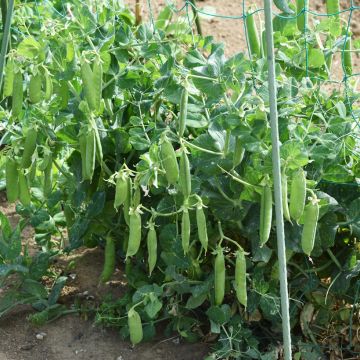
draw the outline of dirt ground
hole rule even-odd
[[[91,359],[112,360],[133,360],[137,359],[146,360],[201,360],[208,353],[209,345],[205,344],[189,344],[179,341],[178,337],[167,339],[161,336],[154,342],[141,344],[132,350],[128,342],[121,341],[116,331],[95,327],[91,319],[86,320],[77,315],[68,315],[39,328],[34,327],[24,319],[31,313],[30,307],[21,307],[0,320],[0,360],[70,360],[74,359],[85,360]],[[110,292],[115,296],[121,296],[126,285],[120,269],[117,271],[111,284],[98,287],[98,280],[102,269],[103,259],[103,251],[99,249],[81,249],[67,258],[58,259],[57,268],[65,268],[70,261],[74,261],[76,265],[72,271],[74,279],[69,280],[63,294],[61,301],[69,305],[73,303],[75,299],[85,293],[97,300],[101,299],[105,294]],[[245,41],[242,21],[203,17],[202,22],[203,31],[205,35],[213,35],[217,41],[225,42],[227,56],[245,50]],[[203,8],[207,12],[225,15],[238,15],[242,13],[242,2],[231,0],[210,0],[198,1],[198,6]],[[17,220],[13,207],[6,204],[4,196],[0,196],[0,210],[9,215],[15,224]],[[36,251],[36,247],[31,229],[26,229],[24,233],[24,242],[30,243],[30,250]],[[360,28],[359,22],[360,16],[360,10],[354,11],[353,28],[354,34],[359,34]],[[310,1],[313,11],[325,12],[322,0]],[[151,1],[155,14],[166,4],[165,0]],[[252,5],[261,8],[263,4],[262,0],[247,1],[247,6]],[[143,15],[146,19],[149,14],[144,0]],[[42,340],[36,338],[39,333],[46,334]],[[350,0],[341,2],[343,6],[349,6]],[[135,0],[126,0],[125,3],[134,5]],[[335,63],[334,68],[339,69],[339,63]],[[182,4],[183,0],[178,0],[177,5]],[[356,4],[360,4],[360,0]]]

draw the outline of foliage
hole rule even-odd
[[[119,327],[124,338],[129,335],[127,312],[139,314],[143,323],[143,339],[154,337],[156,323],[165,319],[167,333],[177,332],[188,341],[196,341],[207,333],[220,334],[218,357],[269,358],[278,351],[275,344],[281,339],[281,327],[276,238],[273,226],[266,231],[261,227],[265,201],[269,213],[273,201],[262,190],[272,186],[272,170],[266,59],[259,55],[250,60],[242,53],[226,59],[222,44],[214,43],[211,37],[192,36],[184,19],[172,23],[171,9],[166,6],[157,19],[154,30],[148,23],[136,27],[133,14],[114,1],[97,2],[97,6],[84,6],[79,0],[72,0],[65,9],[61,2],[23,3],[16,7],[11,50],[6,61],[15,67],[6,70],[5,79],[12,71],[22,76],[22,89],[16,89],[24,96],[19,109],[18,96],[3,96],[0,112],[5,131],[2,138],[4,157],[17,161],[19,178],[25,175],[25,185],[19,193],[18,213],[34,227],[36,241],[44,251],[32,259],[22,254],[19,229],[11,233],[2,219],[3,239],[1,244],[2,277],[7,277],[10,271],[20,273],[22,288],[34,280],[42,298],[39,310],[51,309],[58,297],[45,292],[39,281],[44,272],[29,281],[31,264],[59,249],[68,252],[81,246],[103,246],[109,236],[115,241],[117,261],[127,274],[128,294],[113,303],[105,302],[99,310],[97,322]],[[352,116],[353,106],[359,96],[349,86],[345,94],[335,90],[330,94],[321,86],[328,76],[325,52],[340,45],[330,36],[323,51],[319,46],[319,34],[331,32],[326,21],[308,36],[310,78],[306,76],[303,37],[293,20],[275,22],[275,31],[282,169],[291,186],[301,168],[306,172],[306,191],[319,206],[319,216],[311,258],[304,254],[301,244],[303,217],[285,223],[288,257],[292,325],[295,337],[307,339],[310,333],[299,329],[304,304],[311,303],[324,315],[316,324],[323,325],[330,319],[341,319],[342,304],[355,300],[355,283],[360,271],[358,239],[360,229],[359,152],[359,131]],[[239,252],[246,256],[247,308],[236,300],[235,258]],[[167,140],[173,144],[180,172],[179,181],[169,181],[161,148]],[[219,253],[225,255],[226,273],[223,296],[215,297],[214,262]],[[149,274],[147,261],[149,228],[156,231],[156,266]],[[29,157],[29,131],[36,131],[36,146],[30,152],[31,164],[24,166],[24,156]],[[65,225],[68,230],[68,243],[55,243],[53,238]],[[204,211],[207,227],[200,227],[196,216],[198,207]],[[41,98],[32,97],[35,76],[40,79],[37,89]],[[58,292],[65,280],[60,278],[53,289]],[[114,202],[119,187],[125,195]],[[34,294],[27,288],[21,299]],[[26,199],[27,190],[31,195],[31,203]]]

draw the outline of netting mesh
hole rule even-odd
[[[300,30],[302,34],[297,36],[297,40],[302,46],[299,50],[299,56],[303,59],[301,66],[293,64],[294,69],[303,71],[303,79],[311,79],[315,97],[317,92],[324,91],[329,94],[335,92],[344,96],[345,104],[350,111],[354,125],[348,134],[358,140],[360,131],[359,112],[359,96],[357,92],[360,69],[358,57],[360,43],[356,38],[357,30],[356,15],[360,13],[360,7],[353,0],[341,2],[341,8],[338,12],[328,13],[325,5],[321,5],[306,1],[298,1],[298,5],[303,3],[303,7],[299,8],[293,7],[293,15],[281,13],[274,7],[274,22],[283,21],[288,23],[287,35],[300,23],[298,18],[303,17],[302,21],[304,28]],[[178,17],[183,17],[187,24],[193,40],[194,47],[196,47],[197,21],[198,17],[203,22],[208,23],[211,31],[213,20],[219,21],[214,31],[220,31],[223,38],[222,26],[226,29],[225,22],[230,22],[234,31],[227,45],[230,49],[224,51],[228,55],[232,55],[237,52],[246,52],[249,58],[253,59],[246,20],[250,17],[255,17],[255,21],[261,40],[264,27],[264,8],[245,0],[240,1],[233,5],[234,13],[229,14],[223,13],[217,13],[217,9],[221,11],[221,3],[215,8],[199,5],[203,3],[191,0],[179,1],[166,0],[166,3]],[[312,68],[312,62],[317,53],[313,52],[313,48],[319,48],[324,54],[326,62],[325,71],[320,76],[317,68]],[[146,5],[151,22],[155,28],[155,13],[164,5],[153,1],[147,0]],[[330,39],[321,33],[321,29],[334,32],[334,38]],[[252,64],[254,91],[258,92],[254,64]],[[320,101],[315,104],[322,113],[327,114],[330,109],[324,109]],[[346,67],[346,59],[349,52],[351,56],[351,69]],[[351,186],[358,186],[358,183],[342,183]],[[285,61],[278,52],[277,60]],[[313,29],[320,31],[315,36]],[[341,30],[334,30],[339,24]]]

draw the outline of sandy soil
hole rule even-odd
[[[155,342],[142,344],[132,350],[128,342],[121,341],[116,331],[94,327],[91,319],[86,320],[77,315],[69,315],[39,328],[33,326],[24,319],[32,312],[28,306],[14,311],[0,321],[0,360],[69,360],[73,359],[86,360],[91,359],[114,360],[133,360],[138,359],[147,360],[201,360],[208,351],[209,346],[205,344],[187,344],[174,339],[167,339],[160,337]],[[124,279],[120,270],[114,275],[114,281],[109,285],[98,287],[98,279],[102,268],[103,258],[103,251],[99,249],[81,249],[67,258],[61,258],[56,265],[58,269],[64,269],[70,261],[75,261],[76,266],[71,272],[76,275],[75,280],[69,280],[63,294],[61,301],[69,305],[86,291],[93,297],[95,302],[99,301],[106,293],[111,293],[115,296],[121,296],[124,290]],[[216,40],[225,42],[227,56],[245,49],[243,25],[241,20],[229,20],[214,18],[202,18],[203,31],[205,35],[213,35]],[[241,1],[227,0],[207,0],[198,2],[198,6],[209,12],[225,15],[240,15],[242,11]],[[13,224],[18,221],[12,206],[8,206],[4,200],[4,196],[0,196],[0,210],[4,212],[11,217]],[[25,242],[29,243],[31,251],[36,251],[36,247],[31,229],[26,229],[23,234]],[[354,11],[353,32],[358,35],[359,29],[360,11]],[[155,14],[167,2],[163,0],[151,0]],[[322,0],[310,1],[314,11],[324,11]],[[248,7],[251,4],[260,8],[263,2],[259,0],[246,1]],[[46,334],[43,340],[37,340],[36,335],[42,332]],[[144,5],[143,16],[147,17],[148,11]],[[135,0],[126,0],[125,3],[134,5]],[[345,6],[349,4],[349,0],[341,2]],[[334,68],[338,69],[340,65],[335,63]],[[178,5],[183,2],[178,0]],[[360,4],[359,0],[355,4]]]

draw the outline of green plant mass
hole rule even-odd
[[[98,1],[96,7],[79,0],[70,0],[65,7],[60,0],[39,2],[19,2],[15,8],[0,100],[1,144],[0,177],[9,202],[14,203],[21,220],[14,229],[4,215],[0,213],[0,284],[16,280],[4,297],[0,297],[0,317],[19,304],[31,304],[38,312],[29,317],[33,323],[44,323],[72,310],[57,302],[67,278],[52,274],[50,267],[56,257],[84,246],[105,248],[104,267],[98,282],[107,283],[117,268],[126,274],[127,294],[113,302],[106,300],[95,310],[97,323],[118,327],[122,336],[134,344],[154,338],[159,321],[164,324],[166,335],[175,333],[188,342],[199,341],[210,333],[214,335],[213,358],[277,359],[276,351],[282,340],[275,216],[270,129],[267,61],[258,31],[262,28],[255,13],[247,16],[251,56],[241,53],[228,58],[224,52],[224,45],[192,32],[184,18],[173,20],[173,8],[166,5],[153,22],[137,24],[134,14],[118,1]],[[355,306],[360,270],[360,128],[357,121],[359,94],[355,90],[350,51],[345,53],[345,88],[326,87],[331,69],[331,56],[338,50],[351,50],[351,39],[343,39],[338,16],[323,20],[307,33],[304,45],[304,17],[296,18],[295,6],[277,0],[282,16],[274,18],[274,30],[282,180],[292,335],[298,358],[313,359],[328,353],[315,343],[305,346],[331,319],[339,325],[345,308],[352,309],[351,320],[360,312]],[[21,243],[21,231],[28,225],[32,226],[40,251],[32,257]],[[303,306],[312,303],[318,314],[315,334],[307,332]],[[56,277],[52,287],[44,285],[44,276]]]

